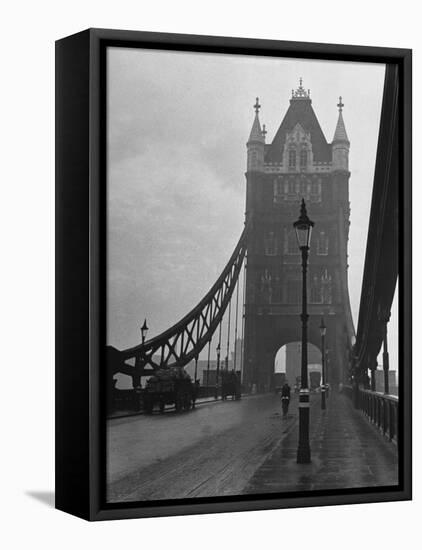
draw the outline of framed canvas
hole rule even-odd
[[[411,50],[91,29],[56,42],[56,507],[89,520],[97,520],[400,500],[411,499]]]

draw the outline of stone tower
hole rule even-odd
[[[292,223],[298,218],[301,198],[305,199],[309,217],[315,222],[311,243],[308,267],[308,284],[309,342],[320,348],[319,324],[323,314],[327,325],[326,348],[328,352],[326,364],[331,384],[347,381],[349,352],[354,341],[354,330],[349,301],[347,274],[347,250],[350,211],[348,186],[350,175],[348,163],[350,143],[348,139],[342,113],[344,106],[340,97],[338,121],[332,143],[327,142],[313,109],[309,90],[305,90],[300,79],[299,87],[293,91],[289,107],[271,143],[265,144],[265,126],[261,129],[258,98],[255,104],[255,116],[247,145],[246,197],[246,220],[250,225],[250,235],[248,243],[245,312],[244,383],[256,385],[262,391],[271,388],[276,353],[283,345],[301,340],[301,324],[299,315],[301,304],[301,257]]]

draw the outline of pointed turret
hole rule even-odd
[[[265,141],[263,133],[259,119],[259,117],[258,113],[256,113],[249,137],[248,142],[248,144],[252,142],[260,142],[264,143]]]
[[[263,171],[264,163],[265,135],[267,133],[264,125],[262,130],[259,118],[259,108],[260,110],[259,98],[256,98],[256,102],[254,106],[255,112],[255,117],[247,144],[247,171]]]
[[[342,102],[342,98],[340,95],[337,106],[339,109],[339,114],[337,123],[332,143],[332,166],[333,170],[343,170],[348,171],[348,159],[350,146],[350,142],[348,138],[343,118],[342,112],[344,105]]]
[[[344,105],[342,102],[342,98],[340,95],[339,99],[339,103],[336,105],[339,109],[339,115],[335,132],[334,134],[333,143],[340,142],[345,142],[350,145],[350,144],[345,127],[344,121],[343,119],[342,112]]]

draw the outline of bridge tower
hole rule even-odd
[[[301,340],[301,325],[299,316],[301,304],[301,256],[297,246],[293,225],[299,214],[301,197],[305,199],[309,216],[315,223],[311,243],[308,270],[308,284],[309,342],[320,348],[319,324],[323,314],[327,328],[326,338],[328,381],[334,384],[348,380],[348,367],[349,353],[354,341],[354,329],[349,300],[347,273],[347,251],[350,210],[348,185],[350,176],[348,161],[350,143],[347,135],[342,113],[344,107],[341,97],[337,106],[339,111],[337,124],[332,143],[327,142],[313,109],[309,90],[305,90],[300,79],[299,87],[293,91],[289,107],[271,143],[267,144],[265,125],[261,128],[258,97],[254,106],[255,116],[247,145],[246,200],[246,221],[251,224],[248,238],[245,310],[244,383],[256,384],[259,390],[269,390],[272,385],[275,356],[279,348],[288,343]]]

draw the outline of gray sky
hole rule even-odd
[[[312,104],[327,140],[331,142],[338,115],[338,96],[342,95],[345,106],[343,112],[350,143],[350,185],[351,219],[349,250],[349,286],[353,317],[357,323],[384,76],[385,65],[168,52],[120,48],[109,48],[108,56],[108,343],[121,349],[138,344],[140,337],[139,328],[146,316],[150,329],[148,337],[156,335],[179,320],[200,300],[216,279],[230,256],[243,228],[245,193],[246,143],[253,120],[255,96],[259,96],[261,105],[260,120],[268,126],[267,142],[271,141],[288,107],[292,88],[296,88],[301,76],[305,88],[311,90]]]

